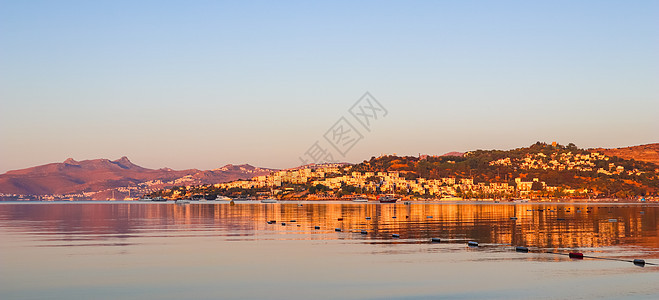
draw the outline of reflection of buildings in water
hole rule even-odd
[[[433,237],[458,240],[465,239],[476,240],[483,243],[510,244],[551,248],[570,247],[598,247],[623,244],[657,248],[659,228],[657,220],[659,207],[631,206],[608,207],[599,205],[546,204],[415,204],[409,205],[397,204],[329,203],[277,204],[243,203],[234,205],[209,203],[184,205],[145,203],[80,204],[69,203],[65,204],[13,204],[0,206],[0,214],[13,226],[33,226],[35,230],[53,234],[84,233],[103,235],[131,233],[147,230],[179,230],[212,231],[233,236],[279,235],[283,239],[323,239],[352,238],[345,232],[356,231],[354,238],[362,239],[389,238],[392,233],[400,234],[401,238],[415,239],[426,241]],[[327,233],[341,227],[344,233]],[[368,230],[368,235],[357,234],[362,230]],[[277,224],[267,225],[269,220],[276,220]],[[314,226],[320,226],[322,230],[313,230]],[[613,218],[618,222],[608,222]]]

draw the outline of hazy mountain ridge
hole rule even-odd
[[[152,188],[159,188],[176,185],[193,184],[212,184],[267,174],[274,170],[255,167],[248,165],[229,165],[213,170],[199,170],[195,169],[181,170],[173,170],[168,168],[150,169],[136,165],[125,156],[117,160],[99,159],[77,161],[70,158],[61,163],[54,163],[18,170],[12,170],[0,176],[0,193],[7,194],[30,195],[43,195],[82,194],[91,199],[106,199],[112,197],[122,199],[130,194],[136,196]]]

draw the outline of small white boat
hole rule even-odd
[[[368,199],[360,197],[354,199],[351,201],[356,202],[368,202]]]
[[[191,201],[186,199],[183,199],[179,200],[175,200],[175,203],[178,204],[189,204],[190,202]]]
[[[224,196],[218,195],[215,200],[221,200],[228,201],[232,200],[231,198]]]
[[[265,199],[261,200],[261,203],[276,203],[279,201],[275,199],[271,199],[271,198],[269,199]]]

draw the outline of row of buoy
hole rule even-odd
[[[569,252],[567,257],[574,259],[582,259],[586,256],[581,252]],[[631,261],[634,265],[644,267],[647,263],[642,259],[635,259]],[[516,246],[515,249],[516,252],[525,253],[529,253],[529,248],[522,246]],[[475,241],[468,241],[466,246],[473,247],[479,247],[479,243]],[[429,240],[433,243],[440,243],[442,239],[434,237]],[[361,230],[360,234],[364,235],[368,234],[368,230]],[[400,238],[400,234],[392,234],[391,237],[394,238]],[[272,220],[267,222],[267,224],[276,224],[276,221]],[[340,228],[335,228],[335,232],[341,232],[344,231]],[[320,229],[320,226],[313,226],[316,230]],[[556,254],[560,254],[562,253],[548,252],[544,252],[547,253]],[[591,257],[587,258],[605,259],[606,258]],[[283,221],[280,225],[284,226],[287,224]],[[296,220],[290,220],[290,222],[296,222]],[[617,258],[612,260],[618,260]],[[624,259],[619,261],[625,261]],[[297,225],[298,227],[301,225]]]
[[[605,258],[598,257],[586,256],[581,252],[569,252],[568,257],[572,259],[584,259],[584,257],[596,259],[603,259],[621,261],[632,262],[634,265],[644,267],[646,264],[645,260],[641,259],[635,259],[631,261],[619,259]],[[514,251],[519,252],[528,253],[529,251],[528,247],[521,246],[517,246]],[[548,252],[543,252],[546,253],[564,255],[566,255],[564,253]]]

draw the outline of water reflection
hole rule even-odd
[[[346,203],[284,203],[276,204],[244,203],[233,206],[216,203],[195,203],[187,205],[152,203],[70,203],[0,204],[0,228],[38,236],[50,246],[95,245],[122,246],[131,244],[135,237],[198,236],[218,236],[228,240],[243,239],[354,239],[378,242],[390,239],[393,233],[401,235],[398,243],[426,242],[432,237],[439,237],[444,241],[461,242],[473,240],[483,244],[520,245],[544,248],[572,248],[617,246],[638,247],[655,253],[659,251],[658,206],[642,205],[534,204],[448,204],[424,203],[408,205],[398,204]],[[335,232],[335,228],[340,228],[342,232]],[[365,229],[368,234],[360,234]]]

